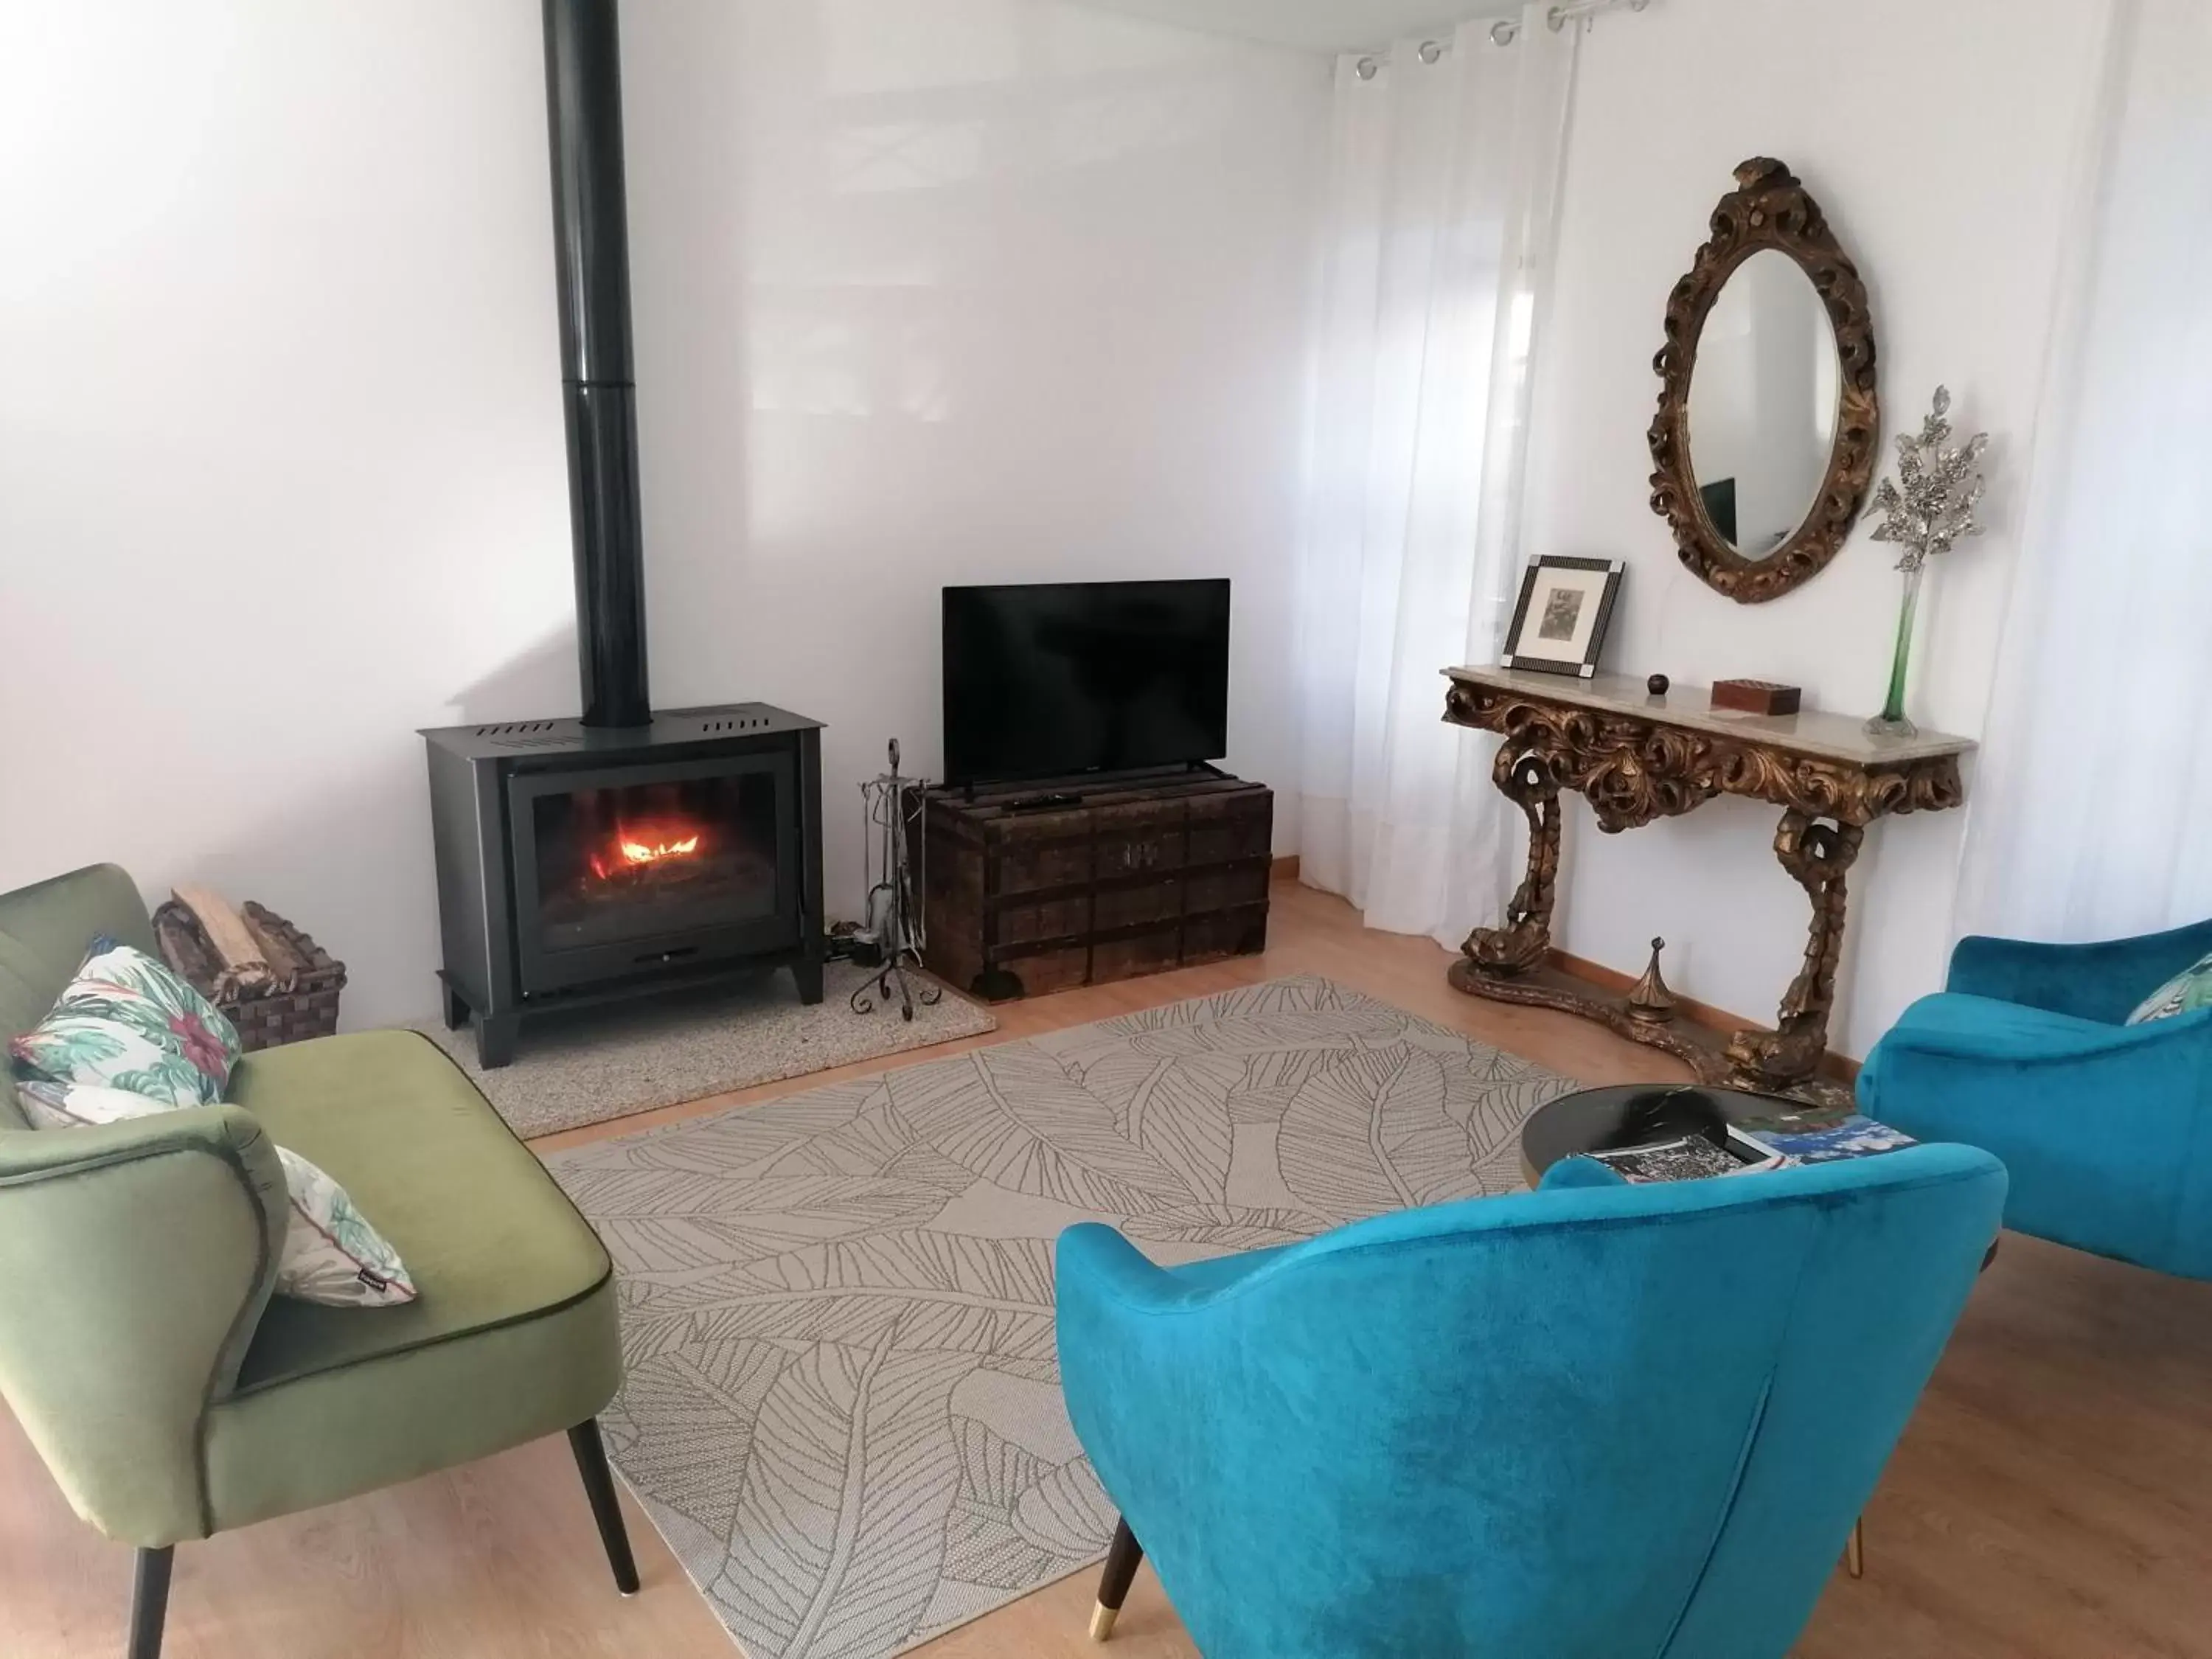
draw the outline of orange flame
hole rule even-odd
[[[635,871],[688,858],[698,851],[703,834],[696,829],[684,834],[686,826],[680,824],[618,828],[606,850],[592,854],[588,862],[591,872],[600,880],[611,880],[617,872]]]
[[[620,843],[620,850],[625,860],[635,865],[643,865],[690,854],[697,849],[701,837],[695,834],[686,838],[650,845],[626,839]]]

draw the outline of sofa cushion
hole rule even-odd
[[[394,1305],[413,1300],[417,1293],[404,1262],[355,1206],[346,1191],[315,1164],[287,1147],[276,1150],[286,1182],[289,1222],[274,1285],[277,1294],[333,1306],[367,1307]],[[181,1109],[169,1102],[104,1086],[32,1079],[19,1084],[20,1103],[33,1127],[66,1129],[112,1124]]]
[[[620,1352],[611,1262],[592,1231],[546,1171],[444,1054],[416,1032],[383,1031],[321,1039],[249,1054],[239,1066],[232,1092],[281,1141],[297,1148],[343,1182],[410,1265],[421,1297],[408,1306],[362,1310],[273,1301],[245,1358],[236,1393],[210,1413],[206,1460],[210,1514],[218,1529],[290,1512],[465,1462],[585,1421],[604,1408],[620,1382]]]
[[[322,1305],[343,1308],[385,1308],[416,1301],[419,1292],[404,1261],[358,1208],[345,1188],[311,1161],[281,1144],[276,1149],[289,1188],[289,1221],[276,1282],[277,1295]]]
[[[219,1102],[241,1048],[237,1031],[219,1009],[159,960],[141,950],[104,939],[98,940],[46,1016],[32,1030],[12,1037],[8,1045],[19,1076],[120,1089],[178,1108]]]
[[[74,1012],[65,1002],[7,1046],[18,1084],[37,1079],[118,1091],[149,1098],[162,1109],[216,1104],[223,1098],[221,1082],[194,1062],[185,1053],[159,1042],[132,1025],[100,1014]]]
[[[0,1044],[34,1026],[47,1012],[82,960],[92,940],[100,934],[151,952],[156,945],[145,905],[130,876],[117,866],[90,866],[0,896]],[[15,1104],[12,1080],[0,1072],[0,1131],[27,1127]]]
[[[2142,1036],[2118,1025],[1978,995],[1946,992],[1923,996],[1910,1005],[1868,1060],[1875,1066],[1884,1047],[1941,1054],[1998,1057],[2023,1061],[2051,1060],[2135,1046]],[[1893,1121],[1885,1112],[1874,1109],[1863,1088],[1859,1101],[1868,1115],[1884,1121]]]
[[[271,1305],[244,1363],[240,1388],[245,1391],[481,1330],[578,1299],[608,1279],[611,1267],[599,1239],[533,1154],[520,1144],[459,1068],[427,1038],[410,1031],[381,1031],[324,1038],[262,1051],[240,1061],[232,1100],[254,1113],[277,1142],[312,1160],[346,1188],[410,1267],[420,1295],[415,1304],[366,1314],[301,1305]]]
[[[2125,1023],[2131,1025],[2171,1018],[2212,1005],[2212,954],[2208,954],[2165,982],[2134,1009]]]

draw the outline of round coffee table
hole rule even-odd
[[[1630,1103],[1657,1094],[1674,1091],[1674,1086],[1649,1084],[1599,1088],[1564,1096],[1539,1109],[1525,1123],[1521,1136],[1522,1168],[1528,1185],[1534,1188],[1554,1163],[1611,1146],[1622,1129]],[[1679,1092],[1697,1095],[1716,1105],[1730,1124],[1753,1122],[1765,1127],[1778,1120],[1808,1115],[1804,1102],[1787,1097],[1713,1085],[1681,1085]]]
[[[1631,1102],[1669,1091],[1670,1085],[1642,1085],[1599,1088],[1564,1096],[1539,1109],[1524,1124],[1520,1142],[1524,1177],[1533,1190],[1553,1164],[1607,1146],[1622,1129]],[[1837,1114],[1808,1108],[1801,1100],[1713,1085],[1682,1085],[1680,1091],[1697,1094],[1715,1105],[1730,1125],[1754,1124],[1760,1127],[1793,1126],[1808,1116],[1833,1118]],[[1863,1523],[1855,1523],[1845,1553],[1846,1566],[1852,1578],[1864,1576]],[[1981,1267],[1985,1273],[1998,1254],[1999,1240],[1990,1242]]]

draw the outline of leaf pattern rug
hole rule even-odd
[[[1060,1230],[1083,1219],[1109,1221],[1166,1263],[1289,1243],[1376,1212],[1519,1188],[1518,1128],[1534,1108],[1577,1085],[1554,1073],[1319,977],[1286,979],[947,1058],[553,1155],[547,1162],[603,1236],[617,1265],[629,1379],[604,1421],[614,1460],[748,1659],[884,1659],[1099,1559],[1115,1519],[1068,1425],[1054,1359],[1053,1247]]]

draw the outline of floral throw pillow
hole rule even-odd
[[[292,1212],[276,1285],[277,1292],[311,1303],[344,1307],[393,1307],[417,1300],[418,1290],[396,1250],[361,1213],[343,1188],[315,1164],[281,1146],[277,1148],[290,1193]]]
[[[316,1164],[280,1146],[277,1150],[289,1189],[290,1213],[275,1286],[276,1293],[323,1305],[374,1307],[400,1305],[417,1299],[418,1291],[398,1253],[362,1215],[345,1190]],[[44,1129],[118,1122],[178,1109],[177,1104],[108,1086],[33,1080],[20,1085],[19,1094],[33,1127]]]
[[[2174,1017],[2212,1004],[2212,955],[2207,955],[2161,986],[2132,1012],[2126,1023],[2130,1025]]]
[[[36,1129],[61,1128],[107,1124],[155,1115],[179,1109],[173,1104],[125,1091],[102,1086],[56,1083],[44,1079],[20,1083],[17,1094],[31,1126]]]
[[[237,1032],[224,1015],[181,977],[142,951],[100,939],[40,1025],[9,1042],[9,1051],[17,1077],[117,1088],[176,1107],[218,1102],[241,1050]]]

